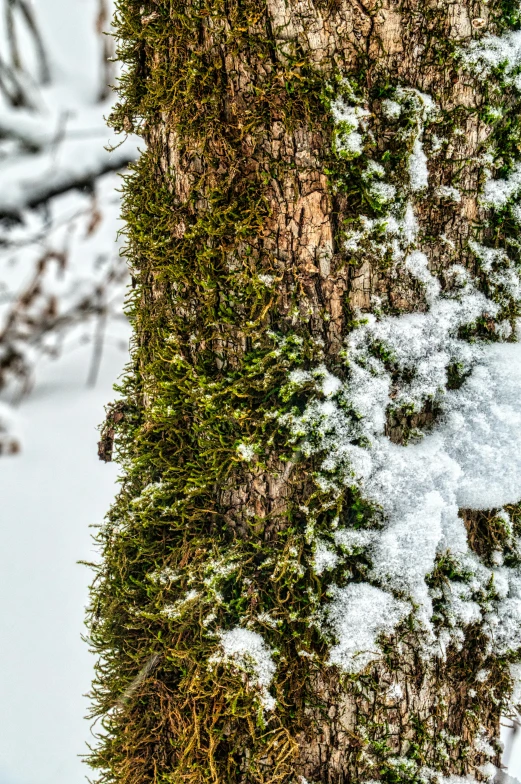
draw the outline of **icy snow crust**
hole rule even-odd
[[[458,509],[494,509],[521,500],[521,345],[472,343],[457,337],[462,327],[473,325],[481,316],[497,317],[501,307],[479,291],[465,269],[455,264],[448,272],[452,279],[449,293],[442,294],[438,280],[430,273],[427,256],[417,247],[419,230],[414,208],[414,193],[428,186],[428,162],[421,143],[424,121],[437,110],[429,96],[399,88],[385,109],[392,121],[400,116],[403,99],[416,102],[417,126],[408,164],[410,178],[381,220],[360,216],[361,230],[348,234],[345,248],[352,252],[375,237],[374,245],[391,251],[391,258],[423,286],[428,311],[378,319],[369,314],[346,339],[347,381],[334,377],[323,365],[312,371],[295,370],[289,377],[289,388],[314,389],[302,414],[295,411],[281,416],[302,455],[325,454],[316,480],[323,490],[339,496],[346,486],[354,486],[379,512],[380,527],[366,530],[338,529],[332,533],[336,547],[323,539],[316,539],[314,568],[318,574],[341,565],[343,553],[355,547],[364,549],[371,563],[366,582],[332,588],[330,604],[323,610],[323,628],[333,633],[330,662],[355,673],[379,656],[378,635],[390,633],[411,612],[422,635],[425,655],[444,655],[447,644],[462,645],[465,625],[480,621],[488,637],[490,650],[501,655],[516,647],[521,634],[521,569],[500,566],[489,568],[468,548],[466,529]],[[418,442],[403,446],[392,443],[384,433],[388,411],[420,412],[428,402],[441,412],[433,429]],[[502,293],[520,299],[519,277],[504,250],[470,245],[499,302]],[[469,577],[447,583],[444,599],[445,625],[435,628],[433,622],[433,599],[426,580],[439,556],[446,552]],[[351,155],[363,153],[364,107],[349,107],[345,99],[334,105],[334,117],[351,139],[342,138]],[[496,67],[504,47],[521,47],[521,33],[508,35],[501,45],[487,38],[481,49],[472,46],[466,61],[483,69]],[[521,190],[518,166],[506,180],[488,180],[482,200],[490,208],[501,208]],[[379,162],[369,161],[364,178],[381,178],[386,174]],[[450,367],[457,368],[463,382],[459,389],[447,390]],[[447,186],[455,202],[459,192]],[[510,325],[505,325],[503,337],[509,336]]]

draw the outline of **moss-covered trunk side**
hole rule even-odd
[[[337,784],[375,779],[388,782],[425,780],[426,770],[479,776],[512,686],[508,666],[518,654],[498,656],[485,643],[479,622],[465,626],[463,646],[449,642],[445,657],[421,655],[421,630],[410,613],[361,670],[348,672],[330,663],[331,636],[323,619],[331,588],[364,581],[372,559],[361,546],[340,550],[327,568],[317,568],[317,540],[330,541],[335,528],[379,530],[378,512],[353,482],[321,470],[323,453],[300,442],[293,425],[317,390],[311,372],[348,381],[345,340],[368,311],[387,316],[429,310],[429,288],[406,259],[411,245],[426,255],[443,291],[455,284],[446,270],[456,263],[468,268],[489,295],[471,240],[497,245],[514,230],[507,219],[491,220],[489,207],[477,198],[484,171],[483,153],[495,146],[486,166],[494,173],[508,172],[519,152],[519,98],[499,73],[484,82],[461,60],[460,51],[473,38],[502,33],[518,24],[516,7],[507,3],[328,0],[119,0],[116,22],[124,74],[113,120],[116,129],[141,133],[144,152],[125,183],[124,212],[133,285],[129,308],[134,327],[131,362],[121,387],[123,398],[111,411],[105,433],[116,433],[116,454],[124,470],[121,491],[99,535],[104,557],[92,588],[89,634],[98,659],[93,711],[104,727],[90,761],[103,782],[123,784],[283,783]],[[396,445],[436,424],[437,407],[430,399],[420,411],[405,407],[389,413],[385,432]],[[518,312],[513,298],[503,297],[499,312],[473,321],[466,338],[494,340]],[[480,557],[492,547],[485,536],[499,526],[493,511],[473,524]],[[227,631],[251,631],[249,656],[225,644]],[[428,578],[434,592],[455,569],[447,555]],[[449,380],[454,388],[463,382],[454,363]],[[408,227],[408,210],[414,209],[415,228]],[[428,158],[429,182],[422,180]]]

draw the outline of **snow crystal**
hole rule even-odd
[[[485,183],[481,200],[484,205],[496,209],[501,209],[514,197],[521,191],[521,163],[517,163],[505,179],[488,179]]]
[[[445,608],[445,612],[449,625],[454,629],[480,622],[482,619],[482,613],[480,605],[472,599],[472,591],[468,585],[464,583],[455,581],[446,585],[444,590]]]
[[[457,501],[461,508],[488,509],[518,502],[521,498],[521,457],[519,447],[521,436],[521,411],[519,391],[521,387],[521,346],[517,344],[491,344],[483,350],[481,364],[475,367],[471,375],[460,389],[449,393],[450,404],[447,408],[444,431],[452,441],[448,450],[460,466],[461,474],[458,484]]]
[[[231,630],[217,632],[222,650],[210,658],[210,664],[221,663],[230,663],[250,676],[252,685],[259,689],[261,705],[267,710],[273,710],[277,703],[268,690],[276,671],[276,666],[273,660],[272,652],[260,634],[237,626]]]
[[[505,84],[514,86],[521,90],[521,76],[517,71],[521,65],[521,31],[512,31],[499,36],[488,35],[480,40],[471,42],[462,56],[463,63],[465,64],[479,76],[484,79],[488,77],[495,71],[500,72]]]
[[[240,443],[237,447],[237,452],[243,461],[250,462],[255,459],[255,451],[252,445]]]
[[[168,585],[172,583],[181,579],[181,574],[176,570],[170,567],[164,567],[163,569],[154,571],[149,573],[148,576],[151,581],[161,585]]]
[[[335,143],[337,151],[347,153],[349,157],[356,157],[363,152],[363,137],[360,132],[360,128],[364,129],[364,118],[370,115],[369,111],[357,105],[349,105],[341,96],[332,103],[331,108],[334,121],[337,127],[337,134]]]
[[[273,284],[275,280],[273,276],[268,274],[261,274],[259,275],[258,276],[258,280],[266,286],[270,288]]]
[[[393,261],[397,262],[403,259],[405,254],[414,244],[417,238],[418,230],[418,223],[411,203],[407,202],[400,212],[394,205],[389,205],[390,211],[379,219],[370,219],[363,215],[358,216],[362,230],[349,232],[344,243],[344,248],[349,251],[355,251],[359,248],[362,241],[366,241],[372,252],[382,257],[390,251]],[[389,186],[385,183],[373,183],[371,186],[372,190],[377,184],[385,189]],[[372,239],[374,233],[376,239]],[[383,202],[382,198],[377,196]]]
[[[427,187],[429,174],[427,164],[427,157],[424,152],[420,136],[415,139],[411,154],[408,163],[408,167],[411,190],[416,191],[422,190]]]
[[[319,575],[323,573],[324,570],[335,568],[339,559],[334,549],[324,540],[317,540],[315,544],[314,559],[314,572]]]
[[[397,87],[395,91],[395,96],[399,101],[403,102],[408,99],[414,102],[416,110],[421,116],[424,119],[437,111],[436,105],[431,96],[414,88],[404,87]]]
[[[492,781],[496,775],[497,769],[495,765],[490,762],[488,762],[483,765],[478,768],[478,769],[487,781]]]
[[[485,728],[481,727],[477,733],[474,742],[474,747],[483,754],[488,757],[491,758],[495,757],[496,753],[494,749],[490,744],[488,735]]]
[[[454,774],[451,774],[447,776],[441,776],[438,774],[436,774],[436,781],[445,784],[477,784],[476,779],[470,775],[464,776],[466,777],[461,776],[461,777]]]
[[[401,105],[397,102],[390,99],[384,99],[382,102],[382,111],[385,117],[389,119],[396,119],[400,117],[402,109]]]
[[[359,529],[340,529],[334,532],[335,543],[348,555],[359,549],[364,549],[371,545],[379,533],[378,531]]]
[[[401,684],[397,683],[391,684],[387,691],[387,698],[390,700],[401,700],[404,696],[404,692]]]
[[[433,277],[428,268],[428,260],[426,255],[419,251],[415,251],[406,258],[405,263],[407,269],[411,274],[415,278],[425,286],[427,301],[433,301],[438,295],[440,291],[440,285],[437,279]]]
[[[391,202],[395,197],[396,193],[396,187],[389,183],[380,182],[376,182],[371,184],[370,193],[380,201],[383,203]]]
[[[186,608],[186,605],[198,598],[199,594],[196,590],[191,590],[181,599],[174,603],[165,605],[162,610],[162,614],[172,620],[180,618]]]
[[[446,140],[442,138],[441,138],[436,134],[432,134],[431,137],[431,149],[433,153],[437,153],[442,148],[443,144]]]
[[[376,640],[380,634],[392,632],[395,627],[409,612],[407,604],[397,600],[388,593],[366,583],[350,584],[344,588],[334,588],[334,600],[328,609],[327,620],[339,642],[331,648],[329,662],[349,672],[359,672],[365,668],[368,663],[379,658],[381,654],[377,649]]]
[[[362,175],[365,180],[371,179],[374,176],[382,177],[385,176],[385,169],[383,165],[373,160],[369,160],[365,171]]]

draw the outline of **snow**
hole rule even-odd
[[[471,42],[462,53],[462,60],[465,65],[476,73],[483,80],[487,78],[494,72],[499,72],[505,84],[521,89],[521,74],[517,72],[521,64],[521,31],[512,31],[499,36],[488,35],[479,40]]]
[[[488,179],[485,184],[482,199],[483,204],[492,208],[499,209],[503,207],[514,197],[521,191],[521,163],[517,163],[505,179]]]
[[[403,699],[404,695],[403,687],[398,683],[394,683],[387,689],[387,698],[392,701],[399,701]]]
[[[513,689],[511,697],[511,701],[514,706],[521,705],[521,663],[517,663],[513,664],[510,664],[510,673],[513,683]]]
[[[314,570],[316,574],[321,575],[326,570],[335,568],[339,559],[334,549],[324,540],[316,540],[315,544],[314,559]]]
[[[424,285],[426,294],[426,298],[428,302],[433,302],[438,296],[440,289],[439,283],[430,273],[428,267],[428,258],[422,251],[414,251],[405,259],[405,266],[412,276]]]
[[[371,252],[383,258],[386,253],[390,251],[392,260],[396,263],[404,259],[405,254],[415,243],[418,232],[418,225],[411,202],[406,202],[405,207],[394,202],[387,202],[386,211],[381,218],[370,219],[363,215],[358,216],[361,230],[349,231],[343,247],[349,251],[357,251],[361,246],[363,240]],[[384,183],[372,183],[372,189],[377,185],[388,186]],[[382,199],[380,194],[381,201],[385,204],[387,199]],[[373,240],[373,235],[377,237]]]
[[[402,109],[401,105],[396,101],[389,99],[384,99],[382,102],[382,111],[385,117],[389,119],[397,119],[400,117]]]
[[[89,740],[89,727],[83,718],[88,702],[82,697],[90,688],[93,660],[80,636],[85,633],[83,612],[91,575],[77,560],[96,561],[89,526],[101,524],[115,493],[116,464],[102,464],[97,457],[98,424],[103,420],[105,404],[115,396],[111,389],[126,359],[126,352],[109,344],[105,351],[96,388],[85,386],[91,348],[85,346],[71,351],[55,362],[45,361],[39,369],[35,388],[17,411],[25,432],[21,454],[1,460],[0,487],[4,524],[0,563],[0,591],[2,595],[0,662],[0,697],[5,718],[0,739],[0,780],[8,784],[71,784],[85,780],[86,770],[77,755],[85,753],[85,742]]]
[[[335,398],[312,400],[293,426],[304,454],[324,449],[322,488],[335,490],[337,479],[329,478],[330,471],[341,470],[345,483],[357,485],[365,498],[383,510],[386,524],[382,531],[355,532],[339,529],[334,534],[338,544],[351,541],[367,548],[372,564],[368,577],[385,591],[385,597],[408,597],[422,628],[432,637],[432,604],[425,578],[433,568],[436,556],[450,548],[453,557],[460,557],[475,578],[475,586],[466,592],[458,585],[447,599],[454,626],[460,627],[483,617],[474,596],[484,592],[492,574],[469,550],[464,523],[458,515],[458,508],[488,509],[516,502],[521,498],[521,397],[521,344],[494,344],[477,348],[470,376],[460,389],[439,394],[445,385],[446,370],[451,358],[469,349],[447,333],[455,329],[463,314],[474,318],[485,303],[479,294],[470,291],[466,294],[472,304],[439,298],[428,314],[415,314],[373,323],[357,331],[382,336],[402,367],[417,367],[417,376],[394,397],[417,406],[430,397],[437,398],[443,412],[441,422],[417,444],[402,446],[391,443],[383,433],[386,407],[391,404],[391,386],[384,370],[375,359],[364,368],[352,360],[350,381],[337,394],[345,402],[341,408]],[[516,568],[495,572],[497,596],[493,614],[485,619],[493,651],[506,653],[521,633],[521,575]],[[355,662],[351,649],[375,650],[377,633],[389,631],[390,617],[397,621],[404,615],[380,613],[365,627],[357,621],[358,613],[346,614],[345,589],[331,603],[332,618],[345,620],[333,624],[339,637],[334,661],[349,667]],[[361,418],[351,418],[345,411],[347,401]],[[319,547],[319,562],[325,568],[329,563]],[[363,436],[370,446],[364,447],[354,445]],[[367,594],[366,611],[372,607]],[[350,344],[356,349],[356,333]],[[361,604],[365,595],[356,595]],[[348,644],[348,654],[340,654]],[[359,617],[364,617],[360,604]]]
[[[517,646],[521,633],[521,569],[504,567],[499,553],[488,568],[468,547],[466,527],[457,510],[502,508],[521,499],[521,344],[493,344],[459,338],[460,331],[482,318],[496,319],[502,305],[521,298],[520,276],[505,250],[469,243],[495,300],[485,297],[467,271],[457,264],[447,271],[448,292],[442,293],[440,282],[429,270],[429,258],[421,247],[415,200],[428,184],[428,163],[422,142],[425,125],[438,111],[430,96],[398,86],[392,103],[384,103],[384,115],[394,120],[407,113],[410,128],[403,136],[410,182],[398,181],[396,171],[389,174],[398,184],[379,218],[360,217],[345,239],[345,250],[364,256],[367,251],[393,260],[395,276],[405,271],[423,287],[428,311],[376,318],[373,314],[359,314],[358,326],[345,338],[346,381],[333,378],[324,367],[290,373],[288,390],[306,386],[308,401],[302,413],[295,409],[280,416],[302,456],[320,455],[322,460],[316,480],[319,489],[337,499],[351,485],[378,511],[379,528],[366,530],[334,529],[333,542],[323,537],[314,541],[314,568],[317,573],[342,566],[342,557],[355,550],[364,551],[370,564],[364,583],[333,589],[322,619],[334,638],[330,659],[349,672],[356,672],[378,654],[378,635],[389,632],[409,613],[422,634],[423,656],[444,656],[449,643],[461,648],[466,625],[480,621],[488,638],[489,653],[504,654]],[[438,413],[430,431],[413,433],[408,445],[393,444],[385,432],[387,414],[394,412],[421,413],[427,406]],[[442,594],[443,622],[440,628],[433,625],[433,597],[426,581],[439,556],[448,552],[468,577],[446,582]],[[487,178],[480,200],[492,209],[501,209],[521,192],[521,164],[517,164],[504,179]],[[380,162],[369,159],[361,175],[372,192],[387,172]],[[452,186],[440,186],[434,193],[457,204],[462,195]],[[355,110],[344,102],[332,108],[337,125]],[[448,390],[450,368],[459,369],[461,388]],[[509,338],[512,326],[502,321],[495,326],[498,338]],[[358,133],[367,130],[367,123],[356,116],[347,126]],[[355,109],[361,103],[351,96]]]
[[[411,190],[418,191],[425,189],[428,184],[428,178],[429,174],[427,164],[427,157],[424,152],[420,136],[415,139],[411,154],[409,158],[408,167]]]
[[[210,658],[210,664],[223,663],[231,664],[249,675],[250,683],[259,690],[261,704],[264,709],[270,711],[276,707],[276,701],[269,691],[269,687],[273,679],[276,669],[271,650],[259,633],[240,627],[226,631],[221,630],[217,633],[220,641],[221,651]]]
[[[396,187],[389,183],[380,182],[376,182],[371,184],[370,190],[371,194],[379,201],[383,203],[389,202],[393,200],[396,194]]]
[[[408,608],[406,604],[397,600],[388,593],[366,583],[350,584],[344,588],[334,588],[333,593],[333,601],[327,615],[328,623],[340,641],[330,649],[329,663],[338,665],[349,672],[359,672],[372,661],[381,657],[381,653],[375,646],[376,635],[383,633],[391,633],[396,625],[408,614]]]
[[[240,443],[237,447],[237,451],[240,458],[246,462],[250,462],[255,459],[255,451],[252,445]]]
[[[361,532],[338,529],[334,535],[336,544],[365,548],[371,562],[367,584],[335,590],[325,618],[336,636],[331,660],[353,672],[376,656],[378,635],[389,632],[404,616],[406,606],[424,632],[425,652],[443,656],[448,641],[461,645],[463,626],[483,620],[491,651],[504,655],[521,635],[521,569],[488,568],[469,550],[464,522],[458,515],[458,508],[488,509],[514,503],[521,499],[521,344],[472,344],[458,337],[458,330],[484,314],[494,315],[499,307],[476,290],[467,272],[456,266],[451,270],[455,287],[451,294],[441,294],[438,282],[429,271],[427,255],[414,250],[405,258],[406,269],[424,285],[429,311],[379,319],[369,315],[345,340],[349,377],[342,384],[323,368],[291,375],[294,384],[311,384],[314,391],[303,413],[282,415],[303,455],[324,454],[317,482],[322,489],[340,495],[345,485],[355,485],[365,499],[383,512],[384,529]],[[406,407],[415,412],[434,400],[441,412],[439,420],[420,442],[402,446],[391,442],[384,432],[387,409]],[[447,628],[436,637],[432,621],[432,600],[426,580],[439,554],[449,551],[473,577],[469,583],[449,583],[445,600]],[[342,562],[319,541],[315,551],[315,568],[320,571]],[[468,376],[459,390],[447,390],[447,373],[450,364],[457,364]],[[372,349],[380,345],[402,378],[393,382],[385,364]],[[496,591],[487,614],[482,611],[483,599],[493,576]]]
[[[198,598],[199,594],[196,590],[190,590],[183,598],[172,604],[168,604],[163,607],[162,613],[171,620],[176,619],[181,617],[183,613],[187,611],[188,605]]]
[[[110,112],[114,97],[101,102],[97,100],[101,84],[97,63],[101,62],[99,37],[95,36],[95,21],[98,8],[95,0],[75,4],[73,14],[70,5],[63,0],[35,0],[34,9],[51,62],[52,79],[49,85],[39,85],[32,90],[33,109],[12,108],[0,94],[0,133],[17,144],[8,148],[8,155],[2,155],[5,139],[0,143],[0,214],[19,215],[29,206],[44,200],[51,195],[92,180],[103,172],[120,168],[137,157],[137,138],[132,136],[114,149],[123,140],[108,129],[105,118]]]
[[[370,114],[368,110],[358,105],[350,105],[343,97],[339,97],[333,101],[331,108],[333,119],[337,128],[335,143],[336,149],[339,153],[351,158],[358,157],[363,152],[363,136],[360,132],[365,126],[364,119]]]

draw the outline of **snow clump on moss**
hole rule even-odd
[[[218,632],[221,650],[212,656],[209,660],[210,664],[216,664],[221,663],[230,664],[246,674],[251,685],[259,690],[261,704],[264,709],[270,711],[276,707],[276,701],[270,693],[269,689],[276,671],[276,666],[272,656],[272,652],[260,634],[241,627],[236,627],[230,630]]]

